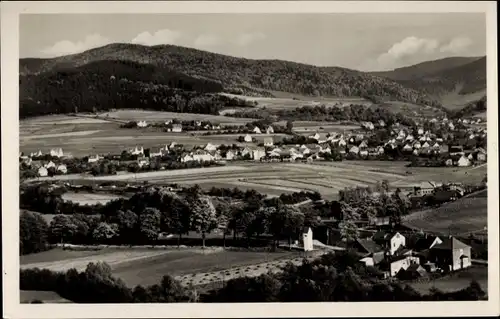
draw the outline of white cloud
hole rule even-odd
[[[82,52],[86,50],[98,47],[110,43],[109,39],[98,34],[92,34],[87,36],[81,41],[74,42],[67,40],[60,41],[54,44],[53,46],[47,47],[41,50],[42,53],[48,56],[58,56],[72,54]]]
[[[453,39],[448,44],[444,45],[440,48],[440,52],[446,53],[459,54],[463,52],[472,45],[472,41],[470,38],[462,37],[458,37]]]
[[[165,29],[156,31],[152,35],[150,32],[146,31],[139,34],[133,39],[132,39],[131,43],[151,46],[165,44],[173,44],[181,37],[181,33],[174,30]]]
[[[211,47],[221,43],[221,41],[219,37],[214,35],[208,34],[202,34],[196,38],[194,42],[194,46],[202,48]]]
[[[377,57],[375,62],[371,63],[375,68],[381,70],[392,69],[425,61],[436,59],[443,58],[451,54],[455,55],[458,54],[467,53],[466,50],[472,45],[472,40],[465,37],[456,37],[446,44],[442,44],[439,40],[431,38],[419,38],[414,36],[410,36],[399,42],[395,43],[385,52]]]
[[[252,33],[245,33],[241,34],[236,38],[235,43],[240,46],[246,46],[256,41],[258,41],[266,38],[265,34],[259,32],[256,32]]]

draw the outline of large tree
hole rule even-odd
[[[43,218],[41,214],[34,212],[22,211],[20,215],[20,254],[26,254],[39,252],[47,249],[48,241],[48,224]]]
[[[202,244],[204,249],[205,245],[206,234],[209,233],[217,227],[218,225],[216,210],[211,200],[208,196],[198,196],[191,204],[191,229],[202,235]]]
[[[141,213],[140,218],[140,232],[144,238],[150,241],[156,241],[158,238],[160,230],[160,226],[161,214],[159,210],[155,208],[148,207]]]

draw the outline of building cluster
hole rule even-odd
[[[375,267],[382,271],[385,277],[396,277],[402,279],[414,279],[424,277],[429,273],[445,271],[454,271],[470,267],[471,265],[471,247],[452,236],[437,236],[414,234],[406,237],[399,232],[392,232],[380,231],[375,233],[372,237],[363,239],[357,239],[353,246],[362,256],[360,262],[366,265]]]

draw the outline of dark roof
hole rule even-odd
[[[311,227],[304,227],[303,226],[302,233],[308,233],[310,228]]]
[[[367,252],[370,253],[374,253],[382,251],[382,248],[373,241],[369,239],[357,239],[358,244]]]
[[[470,246],[469,246],[464,243],[453,237],[446,237],[441,239],[442,243],[436,245],[431,249],[448,250],[470,248]]]
[[[415,244],[414,246],[416,250],[420,250],[422,251],[430,248],[431,244],[433,243],[436,238],[436,236],[426,236],[428,237],[423,237],[418,239]]]
[[[378,253],[373,253],[372,256],[374,263],[374,264],[378,264],[382,262],[384,260],[385,256],[386,255],[382,252],[376,252]]]

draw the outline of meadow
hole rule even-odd
[[[487,203],[487,196],[482,196],[487,194],[487,189],[480,192],[464,197],[458,200],[433,209],[429,209],[414,213],[404,217],[403,220],[405,225],[414,229],[423,230],[430,233],[441,234],[446,234],[450,233],[456,236],[466,236],[470,233],[484,232],[487,225],[487,218],[488,214]]]
[[[94,205],[99,203],[103,205],[112,200],[117,199],[121,197],[116,195],[103,193],[97,193],[75,192],[67,192],[62,195],[62,199],[66,201],[70,201],[74,203],[77,203],[81,205]]]

